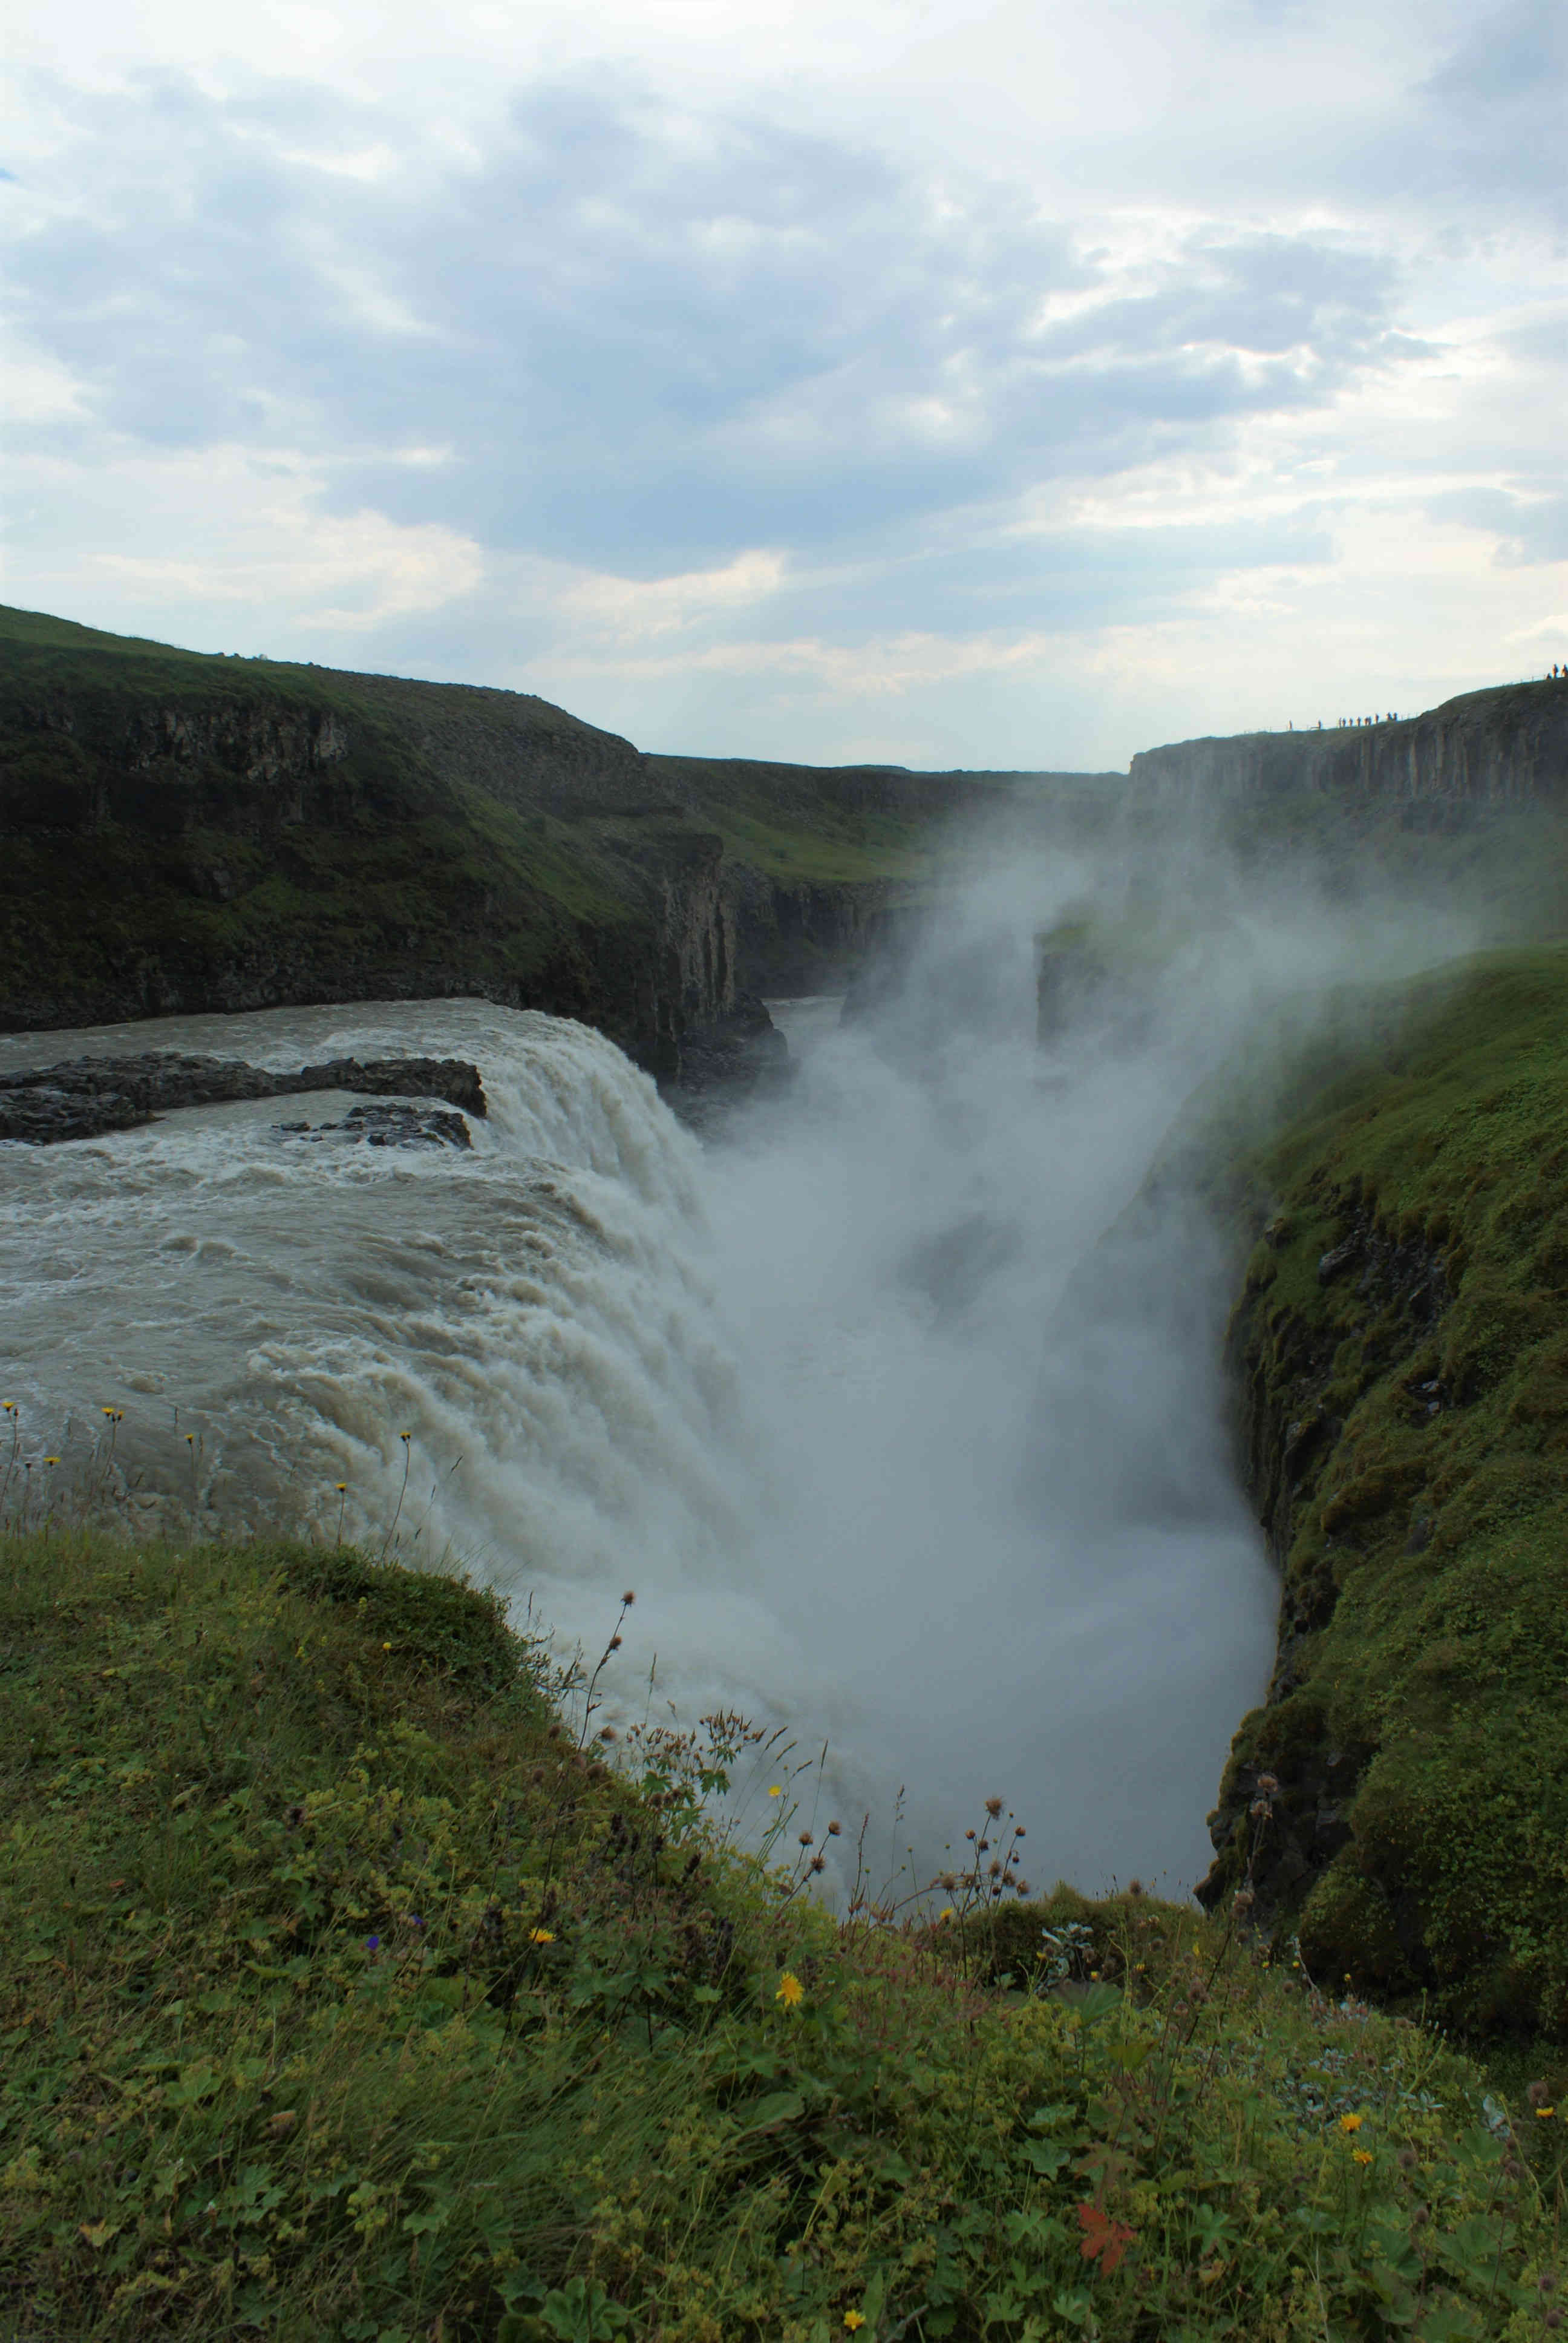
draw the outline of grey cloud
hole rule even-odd
[[[1549,491],[1521,498],[1500,488],[1477,488],[1456,491],[1429,500],[1426,509],[1435,517],[1449,518],[1496,536],[1499,560],[1508,567],[1568,561],[1568,498],[1553,481]]]
[[[465,528],[487,542],[649,574],[719,559],[740,544],[844,548],[1010,498],[1061,472],[1103,477],[1171,449],[1218,444],[1241,416],[1321,400],[1367,367],[1396,365],[1415,347],[1392,333],[1392,269],[1323,239],[1196,236],[1134,297],[1118,297],[1107,265],[1007,191],[965,182],[938,186],[884,159],[753,118],[677,116],[633,85],[599,75],[528,89],[491,149],[468,168],[366,184],[298,158],[396,135],[376,114],[278,84],[221,104],[176,81],[148,85],[139,117],[107,138],[102,103],[63,96],[102,173],[94,199],[24,242],[16,274],[37,335],[93,385],[109,426],[155,446],[280,436],[330,460],[335,501]],[[436,471],[386,459],[419,442],[450,444],[458,460]],[[1040,329],[1048,296],[1104,293],[1076,319]]]
[[[1568,103],[1568,19],[1559,0],[1515,0],[1484,18],[1419,91],[1433,136],[1419,160],[1412,156],[1415,185],[1458,184],[1484,197],[1498,198],[1562,224],[1568,219],[1568,195],[1562,168],[1564,109]]]

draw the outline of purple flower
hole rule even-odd
[[[377,1935],[370,1935],[366,1941],[366,1949],[374,1954],[379,1948],[380,1939]]]

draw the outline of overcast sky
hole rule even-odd
[[[32,0],[10,45],[20,73],[4,195],[14,210],[6,600],[183,644],[529,689],[655,749],[932,765],[1114,767],[1155,740],[1419,706],[1568,658],[1568,10],[1562,0],[538,0],[538,5],[215,5],[212,0]]]

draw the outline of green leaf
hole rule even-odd
[[[1024,2161],[1043,2178],[1053,2178],[1069,2160],[1072,2152],[1070,2145],[1052,2142],[1029,2141],[1021,2144],[1020,2151]]]
[[[761,2131],[775,2128],[798,2117],[805,2107],[805,2095],[799,2091],[782,2091],[766,2095],[745,2109],[747,2120],[737,2134],[738,2138],[750,2137]]]
[[[588,2284],[580,2276],[568,2281],[564,2288],[553,2289],[545,2298],[540,2315],[546,2330],[561,2343],[612,2343],[629,2321],[629,2313],[610,2299],[604,2287],[598,2280]]]
[[[1364,2277],[1377,2298],[1380,2314],[1385,2323],[1395,2326],[1411,2326],[1416,2316],[1416,2298],[1396,2272],[1383,2262],[1374,2260],[1366,2266]]]
[[[1077,2109],[1071,2105],[1065,2102],[1040,2106],[1028,2119],[1030,2127],[1035,2129],[1051,2129],[1073,2118]]]
[[[1462,2304],[1441,2305],[1427,2312],[1418,2331],[1418,2343],[1479,2343],[1483,2330],[1474,2314]]]

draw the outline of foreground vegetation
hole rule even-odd
[[[55,1528],[0,1544],[5,1831],[0,2270],[8,2335],[531,2339],[731,2343],[914,2338],[1533,2338],[1556,2330],[1563,2122],[1542,2092],[1506,2107],[1439,2037],[1345,2000],[1245,1936],[1245,1912],[1210,1921],[1130,1892],[1105,1903],[1001,1892],[1021,1869],[1021,1833],[985,1809],[940,1918],[893,1916],[862,1880],[840,1922],[805,1892],[829,1832],[800,1844],[788,1755],[737,1721],[604,1738],[598,1695],[622,1657],[558,1678],[481,1593],[340,1551],[286,1545],[136,1550]],[[738,1851],[721,1820],[750,1781],[767,1824],[760,1854]]]

